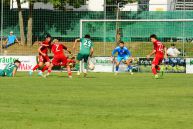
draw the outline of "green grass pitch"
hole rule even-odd
[[[55,73],[47,79],[44,79],[34,74],[31,78],[25,73],[18,73],[17,77],[13,78],[0,78],[0,129],[192,129],[193,121],[193,75],[179,74],[166,74],[163,79],[154,80],[151,74],[138,73],[132,76],[125,73],[115,76],[111,73],[90,73],[87,78],[78,77],[74,76],[73,79],[68,79],[65,73]]]

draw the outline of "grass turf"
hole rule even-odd
[[[151,74],[145,74],[141,73],[132,75],[122,74],[115,76],[110,73],[93,73],[89,74],[88,78],[76,77],[72,79],[68,79],[64,73],[56,73],[47,79],[44,79],[35,75],[29,78],[26,73],[20,73],[14,78],[0,78],[0,129],[192,129],[193,121],[193,75],[177,74],[166,74],[163,79],[154,80]]]

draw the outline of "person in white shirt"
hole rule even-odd
[[[179,56],[181,52],[175,47],[175,44],[171,44],[171,46],[167,51],[168,56],[171,57],[178,57],[178,54]]]

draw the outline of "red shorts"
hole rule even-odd
[[[153,60],[152,64],[156,66],[157,65],[161,64],[164,58],[162,57],[164,56],[155,56]]]
[[[45,56],[39,55],[38,60],[40,62],[45,62],[43,63],[47,62],[50,62],[49,56],[47,55]]]
[[[67,57],[63,55],[57,55],[56,57],[55,55],[52,61],[52,64],[55,66],[66,66],[67,64]]]

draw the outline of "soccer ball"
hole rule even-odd
[[[88,66],[88,67],[90,70],[94,70],[95,69],[95,65],[92,63],[91,62]]]

